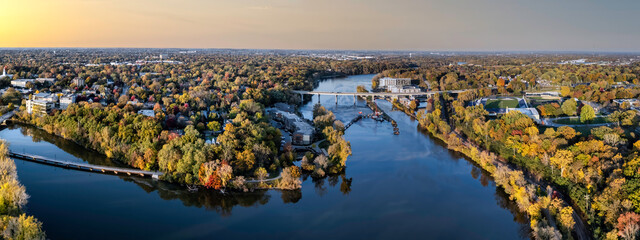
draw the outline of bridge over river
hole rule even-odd
[[[439,93],[459,93],[475,89],[463,89],[461,90],[456,90],[434,91],[430,91],[407,93],[400,93],[378,92],[337,92],[315,91],[300,91],[296,90],[291,92],[301,95],[301,100],[303,95],[315,95],[319,96],[326,95],[335,96],[336,104],[338,103],[338,96],[353,96],[354,100],[357,97],[367,97],[371,96],[375,99],[376,97],[380,98],[389,97],[400,97],[407,96],[405,97],[424,96],[430,96]],[[320,98],[317,99],[320,101]]]
[[[9,152],[9,156],[12,158],[24,160],[33,162],[55,166],[59,167],[92,172],[117,175],[125,175],[132,176],[149,177],[157,179],[164,173],[160,172],[147,171],[135,169],[114,167],[95,165],[86,163],[82,163],[65,161],[51,159],[40,156],[27,154],[21,154],[13,152]]]

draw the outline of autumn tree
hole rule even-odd
[[[589,105],[584,105],[581,109],[580,119],[582,123],[592,121],[595,117],[595,112],[593,108]]]
[[[549,158],[552,164],[561,168],[561,176],[564,176],[565,169],[569,164],[573,162],[573,154],[571,151],[567,150],[558,150],[553,157]]]
[[[577,103],[573,98],[569,98],[571,99],[564,101],[561,108],[564,114],[568,116],[573,116],[576,114],[577,108]]]
[[[284,169],[283,170],[281,174],[281,178],[279,184],[280,189],[292,190],[301,188],[301,181],[300,179],[301,173],[298,167],[294,166],[291,166]]]

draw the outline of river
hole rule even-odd
[[[347,130],[345,137],[352,145],[353,155],[348,158],[345,175],[315,181],[309,177],[304,179],[301,191],[259,191],[248,193],[228,193],[224,195],[210,191],[189,192],[177,186],[149,179],[98,174],[64,169],[17,160],[18,175],[31,197],[26,210],[43,222],[44,229],[50,239],[337,239],[517,239],[529,237],[528,223],[501,189],[497,188],[489,175],[462,157],[449,151],[417,128],[417,122],[400,112],[392,111],[389,102],[378,100],[379,105],[396,120],[401,134],[394,136],[391,124],[364,119]],[[31,153],[53,158],[117,166],[101,155],[39,130],[24,126],[12,125],[0,132],[0,137],[9,142],[12,151]],[[361,112],[370,113],[363,100],[354,105],[352,97],[341,96],[336,106],[334,96],[323,96],[319,101],[335,114],[338,119],[347,122]],[[350,77],[324,80],[316,87],[317,91],[355,91],[357,84],[370,88],[372,75],[359,75]],[[305,117],[310,117],[313,105],[319,100],[314,95],[312,100],[302,107],[301,111]]]

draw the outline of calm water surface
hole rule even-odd
[[[148,179],[114,176],[69,170],[17,160],[19,177],[30,195],[27,211],[41,220],[50,239],[310,239],[513,239],[528,238],[528,229],[525,219],[514,211],[515,207],[497,187],[488,175],[460,156],[452,153],[418,130],[417,123],[400,112],[392,112],[389,102],[379,101],[380,105],[397,121],[401,134],[396,137],[389,123],[380,123],[367,119],[354,124],[344,136],[352,144],[353,154],[348,160],[345,175],[316,181],[306,177],[301,191],[261,191],[249,193],[235,193],[223,195],[207,191],[191,193],[173,185]],[[36,129],[16,125],[0,131],[0,138],[7,140],[12,150],[61,159],[111,165],[116,165],[101,155]],[[354,106],[352,97],[342,96],[336,106],[334,96],[322,96],[320,102],[335,113],[338,119],[347,122],[360,112],[369,113],[363,101]],[[370,87],[372,74],[322,81],[317,90],[353,92],[358,84]],[[312,106],[319,100],[315,97],[300,110],[306,117],[310,117]]]

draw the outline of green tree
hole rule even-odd
[[[589,105],[584,105],[581,110],[580,118],[581,122],[588,122],[594,119],[595,117],[595,112],[593,108]]]
[[[220,131],[221,126],[219,122],[215,121],[212,121],[207,124],[208,129],[212,131]]]
[[[562,104],[561,108],[564,114],[569,116],[573,116],[576,114],[577,108],[577,102],[572,98],[569,99]]]

